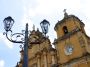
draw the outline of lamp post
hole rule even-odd
[[[9,16],[7,17],[3,20],[4,26],[4,28],[6,32],[3,34],[5,34],[7,39],[12,42],[15,43],[19,43],[24,44],[24,52],[23,63],[23,67],[28,67],[28,23],[26,24],[25,33],[15,33],[13,34],[11,29],[14,23],[14,19],[13,21],[12,17]],[[17,40],[12,39],[13,36],[16,36],[16,38],[21,37],[21,39],[19,41]],[[11,33],[10,37],[11,35],[11,39],[8,35],[8,32],[12,32]],[[22,40],[23,37],[24,40]]]
[[[48,33],[48,29],[50,25],[50,24],[45,18],[40,24],[40,25],[42,29],[42,33],[43,31],[45,38],[47,33]]]
[[[14,23],[14,18],[13,20],[11,16],[9,16],[7,17],[3,20],[5,32],[4,35],[6,35],[6,38],[10,41],[14,43],[19,43],[24,44],[24,52],[23,63],[23,67],[28,67],[28,46],[29,48],[28,41],[28,23],[26,23],[25,33],[12,33],[12,30],[11,29]],[[42,29],[42,32],[44,33],[45,37],[48,32],[48,28],[50,25],[48,21],[47,20],[43,20],[40,24],[40,25]],[[17,36],[15,37],[17,38],[21,37],[21,39],[17,40],[18,39],[14,40],[16,39],[12,39],[13,36]],[[10,36],[11,36],[11,39],[8,35],[9,32],[11,32]],[[24,40],[23,41],[23,39],[24,39]]]

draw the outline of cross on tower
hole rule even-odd
[[[68,15],[66,11],[66,9],[64,9],[63,12],[64,12],[64,16],[65,18],[69,16]]]

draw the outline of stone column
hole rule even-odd
[[[41,65],[40,60],[40,56],[41,55],[37,54],[37,67],[40,67]]]
[[[52,64],[55,64],[55,57],[56,56],[52,55]]]
[[[44,67],[48,67],[47,62],[47,57],[46,52],[43,52],[44,58]]]
[[[56,64],[55,54],[54,51],[51,51],[51,52],[52,64]]]

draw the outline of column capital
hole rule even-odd
[[[41,52],[37,52],[36,55],[37,58],[40,58]]]

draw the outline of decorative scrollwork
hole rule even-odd
[[[4,33],[6,32],[2,33],[5,35],[6,34],[7,39],[12,42],[17,43],[24,43],[25,42],[24,38],[25,34],[21,33],[14,33],[13,35],[11,30],[10,32],[10,36],[8,36],[9,32]]]
[[[16,39],[15,40],[17,41],[18,40],[25,42],[24,41],[23,37],[24,39],[24,34],[20,33],[15,33],[11,35],[12,40]]]

